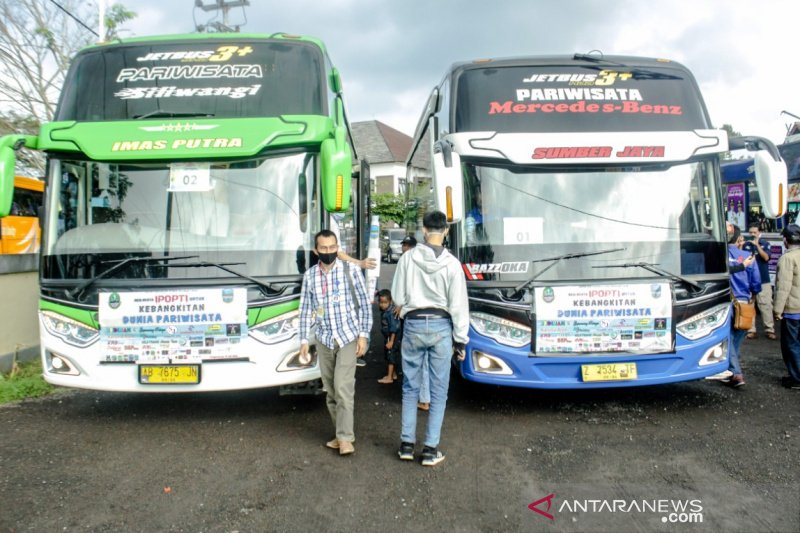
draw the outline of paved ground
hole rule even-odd
[[[376,338],[367,368],[358,369],[355,455],[343,458],[322,446],[333,432],[321,397],[281,397],[273,390],[203,395],[135,395],[69,391],[41,400],[23,402],[0,409],[0,531],[592,531],[800,531],[800,392],[781,389],[779,379],[784,372],[777,342],[763,339],[745,342],[743,359],[748,383],[744,390],[732,390],[712,381],[587,393],[497,389],[453,380],[442,445],[449,457],[435,469],[397,460],[395,453],[399,432],[400,386],[375,383],[384,370]],[[528,508],[530,503],[551,496],[534,507],[553,516],[553,520]]]

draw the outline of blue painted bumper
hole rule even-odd
[[[467,357],[459,366],[462,376],[467,380],[494,385],[546,389],[583,389],[644,386],[696,380],[728,369],[727,349],[731,328],[727,323],[704,338],[691,342],[676,332],[676,352],[647,355],[596,355],[531,357],[529,351],[529,344],[519,349],[505,346],[470,329],[470,342],[467,348]],[[638,378],[634,380],[603,382],[583,382],[581,366],[586,364],[625,363],[636,362]],[[500,359],[512,370],[512,375],[501,375],[479,371],[473,364],[472,355],[474,349]],[[706,352],[725,341],[725,358],[720,362],[700,366],[699,362]]]

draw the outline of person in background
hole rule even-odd
[[[773,294],[769,271],[770,251],[770,243],[762,236],[759,224],[750,224],[749,230],[752,240],[745,242],[743,249],[755,256],[762,284],[762,290],[757,296],[756,301],[764,327],[766,337],[771,340],[776,339],[773,315]],[[746,338],[751,339],[757,339],[756,322],[754,319],[752,327],[748,332]]]
[[[401,432],[401,444],[397,454],[401,460],[413,460],[416,438],[417,406],[422,375],[421,369],[426,357],[430,377],[431,401],[422,455],[422,466],[434,466],[444,460],[445,456],[439,448],[439,444],[449,385],[451,361],[455,350],[459,361],[465,357],[464,345],[468,342],[469,316],[466,282],[460,262],[442,245],[448,230],[447,218],[443,212],[433,211],[423,217],[424,243],[401,256],[393,279],[392,293],[405,321],[401,348],[404,373]]]
[[[401,242],[402,254],[417,246],[417,241],[415,237],[411,236],[406,236]]]
[[[738,227],[734,226],[733,233],[730,238],[728,248],[729,265],[731,269],[730,280],[734,299],[742,301],[749,301],[761,291],[761,281],[759,273],[752,261],[742,270],[733,273],[733,267],[743,263],[753,255],[741,250],[744,241]],[[722,379],[723,382],[735,388],[743,386],[745,382],[740,364],[740,353],[742,344],[747,332],[746,330],[733,329],[729,351],[729,371],[733,374],[728,378]]]
[[[800,226],[791,223],[783,231],[784,243],[787,250],[778,261],[776,277],[776,285],[774,309],[774,319],[780,321],[781,333],[780,343],[783,359],[789,374],[782,378],[782,386],[800,391]]]
[[[387,375],[377,381],[378,383],[385,384],[391,384],[398,378],[396,370],[398,365],[400,338],[401,333],[400,328],[400,320],[396,315],[391,293],[388,289],[383,289],[377,292],[379,308],[381,312],[381,332],[384,338],[384,352],[387,364]]]

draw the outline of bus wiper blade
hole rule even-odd
[[[211,113],[185,112],[174,112],[157,109],[141,115],[134,115],[133,118],[139,120],[150,118],[181,118],[214,117],[215,115]]]
[[[639,267],[659,275],[671,278],[671,279],[679,281],[699,291],[703,291],[703,287],[689,279],[662,269],[655,264],[644,262],[638,262],[636,263],[628,263],[617,265],[609,265],[595,266],[592,268],[626,268]]]
[[[99,264],[117,263],[115,265],[95,276],[85,281],[66,293],[71,298],[75,298],[83,292],[87,288],[100,279],[107,277],[114,273],[119,271],[131,264],[140,263],[149,263],[163,261],[167,262],[177,260],[197,258],[199,256],[193,256],[157,257],[132,257],[120,260],[103,261]]]
[[[533,263],[544,262],[552,262],[551,264],[538,272],[532,277],[515,288],[516,293],[528,288],[540,276],[563,260],[573,259],[622,251],[627,249],[623,247],[624,248],[619,248],[589,252],[582,252],[567,254],[549,258],[534,260],[530,261]]]
[[[197,262],[163,265],[169,268],[184,268],[207,267],[215,267],[241,278],[250,281],[260,288],[265,296],[270,296],[276,293],[280,293],[283,289],[276,288],[275,286],[229,268],[230,265],[242,265],[247,263],[241,262],[233,262],[221,263],[202,261]]]

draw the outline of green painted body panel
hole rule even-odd
[[[168,119],[132,121],[97,122],[55,122],[42,125],[38,145],[39,149],[52,152],[78,152],[100,161],[198,159],[240,157],[251,157],[266,149],[274,149],[297,146],[318,146],[323,140],[332,137],[333,123],[332,118],[321,116],[283,116],[265,118],[192,119],[186,120]]]
[[[95,329],[99,329],[98,314],[97,310],[91,310],[81,309],[40,299],[39,306],[39,311],[51,311],[72,319]],[[248,327],[252,328],[263,322],[286,313],[293,311],[299,308],[299,295],[297,300],[290,301],[275,305],[269,305],[261,307],[252,307],[248,309]]]

